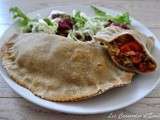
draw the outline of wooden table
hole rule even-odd
[[[159,86],[155,89],[146,97],[135,104],[128,107],[115,112],[96,115],[81,116],[79,115],[71,115],[57,112],[44,109],[33,104],[25,100],[21,97],[14,93],[4,81],[0,76],[0,120],[83,120],[106,120],[111,119],[115,120],[119,119],[120,120],[124,119],[129,120],[136,120],[147,119],[160,120],[160,90]],[[18,6],[26,12],[30,12],[38,9],[45,8],[50,6],[70,4],[94,4],[113,9],[118,10],[127,11],[134,17],[143,23],[156,34],[159,39],[160,37],[160,0],[63,0],[63,2],[59,0],[22,0],[0,0],[0,36],[5,31],[12,22],[8,10],[12,6]]]

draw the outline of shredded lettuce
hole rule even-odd
[[[121,24],[130,25],[131,21],[130,20],[129,14],[127,12],[122,14],[116,15],[118,16],[113,16],[98,8],[94,6],[91,6],[95,13],[95,16],[91,17],[86,16],[84,12],[73,10],[72,15],[69,16],[74,24],[73,25],[73,29],[70,29],[67,37],[73,40],[76,40],[81,39],[81,41],[84,41],[86,38],[86,36],[90,36],[91,38],[99,31],[103,30],[108,21],[110,20],[114,23]],[[18,24],[22,32],[43,32],[51,34],[56,34],[56,33],[58,29],[59,25],[58,21],[55,20],[49,17],[43,18],[38,18],[34,19],[26,15],[17,7],[14,7],[10,9],[11,15],[12,13],[13,18]]]
[[[91,32],[90,33],[94,35],[95,34],[99,31],[103,29],[104,27],[105,22],[104,24],[104,22],[94,18],[89,18],[84,28],[83,29],[83,30],[87,30]]]
[[[78,40],[76,36],[76,31],[74,30],[72,31],[70,31],[67,37],[68,38],[71,40],[76,41]]]
[[[73,11],[73,13],[72,17],[75,24],[76,29],[79,29],[84,27],[87,21],[87,19],[83,14],[82,12],[78,11]]]
[[[49,26],[53,26],[54,25],[51,19],[47,18],[43,18],[43,19]]]
[[[11,14],[13,15],[13,19],[17,22],[22,32],[40,32],[42,31],[48,33],[55,33],[57,30],[58,26],[55,22],[48,18],[44,18],[41,20],[42,19],[37,20],[39,19],[33,19],[24,14],[18,7],[12,7],[10,10]]]
[[[95,15],[95,19],[102,21],[107,21],[112,19],[114,17],[110,15],[96,7],[92,5],[91,6],[91,7],[94,11],[96,16]]]
[[[126,24],[130,25],[131,23],[128,12],[126,12],[120,15],[115,16],[112,20],[113,20],[113,22],[121,24]]]
[[[23,32],[31,32],[32,26],[31,22],[32,20],[27,16],[17,7],[12,7],[12,9],[11,7],[9,11],[12,13],[13,17],[13,19],[17,21],[18,24]]]
[[[123,13],[119,15],[115,16],[108,15],[107,13],[94,6],[91,6],[91,7],[94,11],[96,16],[95,19],[98,19],[104,21],[110,20],[114,22],[115,23],[122,24],[126,24],[130,25],[131,23],[130,18],[128,12]]]
[[[18,23],[22,26],[24,26],[28,24],[30,20],[30,18],[23,13],[18,7],[14,7],[9,10],[13,15],[13,19],[17,19]]]
[[[91,6],[91,7],[94,11],[96,16],[106,16],[106,12],[103,11],[92,5]]]
[[[55,34],[53,33],[57,32],[58,24],[56,22],[52,22],[49,18],[45,18],[43,19],[39,19],[38,22],[34,23],[33,25],[32,32],[43,32],[51,34]]]

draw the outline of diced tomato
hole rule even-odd
[[[136,54],[136,52],[134,51],[130,51],[125,53],[129,56],[135,56]]]
[[[137,64],[141,62],[141,60],[142,60],[140,55],[135,55],[137,56],[133,56],[132,59],[133,64]]]
[[[135,51],[141,51],[142,50],[140,45],[136,42],[130,42],[128,43],[130,48]]]
[[[120,46],[120,50],[123,52],[127,52],[132,50],[135,51],[141,51],[142,50],[141,46],[136,42],[132,41],[130,42],[123,44],[125,45]]]
[[[142,63],[139,64],[139,69],[141,72],[145,72],[146,70],[146,64]]]
[[[144,63],[143,58],[145,57],[144,52],[142,47],[138,42],[134,41],[131,39],[130,41],[126,41],[126,42],[121,41],[119,42],[123,44],[117,44],[118,48],[119,46],[120,54],[119,52],[118,56],[120,59],[124,57],[120,57],[122,54],[125,58],[126,57],[130,59],[130,63],[135,66],[136,66],[137,69],[139,69],[139,71],[144,72],[146,72],[155,68],[156,67],[152,64],[148,64],[151,62],[147,62],[145,61]]]
[[[120,47],[121,52],[123,52],[123,53],[131,51],[131,50],[128,44],[125,44]]]

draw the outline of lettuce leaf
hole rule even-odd
[[[28,24],[30,20],[30,18],[23,13],[18,7],[12,7],[12,9],[11,7],[9,11],[12,13],[13,17],[13,19],[17,20],[17,21],[20,26],[24,26]]]
[[[38,19],[34,19],[30,18],[26,15],[17,7],[13,7],[8,11],[10,11],[13,17],[13,18],[19,26],[22,32],[39,32],[43,31],[47,33],[55,33],[57,30],[58,26],[55,22],[48,18]]]
[[[87,21],[87,18],[83,17],[85,16],[82,16],[80,11],[75,11],[75,15],[74,13],[72,17],[75,24],[75,26],[77,29],[82,28],[84,27]]]
[[[13,8],[9,8],[11,9],[9,10],[12,15],[13,18],[20,27],[20,29],[24,32],[31,32],[32,26],[31,22],[33,21],[26,15],[17,7],[11,7]]]
[[[120,15],[115,16],[112,20],[113,22],[121,24],[129,24],[130,26],[131,22],[131,21],[129,17],[129,13],[127,12],[124,13]]]
[[[110,20],[114,22],[115,23],[121,24],[125,24],[130,25],[131,23],[131,22],[128,12],[123,13],[119,15],[115,16],[108,15],[107,13],[92,5],[91,7],[94,11],[96,16],[95,19],[100,19],[98,20],[106,21]]]
[[[43,18],[43,19],[49,26],[53,26],[54,25],[52,21],[50,20],[52,19],[47,18]]]
[[[92,5],[91,6],[91,7],[94,11],[96,16],[106,16],[106,12],[103,11]]]

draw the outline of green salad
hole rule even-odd
[[[115,25],[120,27],[124,29],[129,29],[130,27],[131,21],[128,13],[127,12],[120,14],[116,16],[113,16],[105,12],[94,6],[91,6],[95,14],[96,15],[91,17],[89,16],[88,16],[83,12],[77,10],[73,10],[72,14],[63,13],[54,13],[47,17],[43,18],[33,18],[28,16],[17,7],[12,7],[10,10],[11,13],[14,20],[15,20],[19,27],[21,31],[25,33],[34,32],[43,32],[51,34],[55,34],[64,36],[70,38],[71,40],[75,40],[88,41],[92,40],[92,36],[96,34],[98,31],[102,30],[107,27],[111,25]]]

